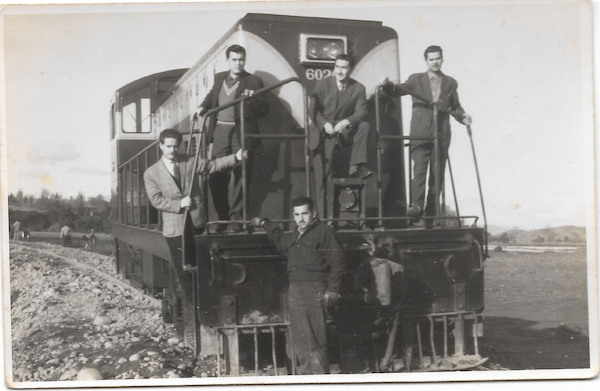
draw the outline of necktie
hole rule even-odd
[[[180,183],[180,174],[178,165],[176,161],[173,161],[172,164],[173,173],[173,177],[175,178],[177,184],[179,185]]]

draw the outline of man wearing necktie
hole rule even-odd
[[[316,197],[319,215],[323,217],[327,216],[325,197],[326,184],[332,179],[332,156],[336,145],[352,145],[348,176],[365,179],[373,173],[365,166],[367,155],[367,143],[370,126],[365,120],[367,113],[367,105],[365,87],[360,83],[349,77],[353,67],[353,58],[346,54],[340,54],[335,59],[333,76],[318,81],[311,96],[310,110],[312,121],[310,129],[309,147],[313,153],[313,162],[315,179]]]
[[[191,222],[196,229],[203,229],[206,222],[206,206],[202,202],[199,180],[192,181],[193,175],[204,175],[228,169],[238,164],[243,155],[241,149],[236,153],[212,160],[199,159],[194,169],[194,156],[177,153],[183,136],[175,129],[166,129],[161,132],[159,138],[159,145],[162,155],[160,159],[146,170],[143,175],[146,192],[150,203],[157,209],[161,211],[162,217],[162,233],[166,240],[171,254],[170,279],[179,283],[174,285],[186,292],[191,286],[188,275],[183,271],[182,250],[181,251],[186,208],[191,218]],[[194,309],[190,298],[185,295],[180,295],[185,301],[181,304],[188,309],[183,311],[185,324],[189,324],[188,314],[193,319]],[[184,336],[186,344],[193,343],[189,339]]]
[[[425,215],[430,216],[435,215],[436,194],[435,189],[436,176],[440,175],[440,188],[443,188],[443,180],[451,137],[449,111],[456,120],[466,125],[470,125],[472,121],[471,115],[466,114],[459,101],[457,90],[458,84],[455,79],[442,73],[443,53],[440,46],[430,46],[425,50],[424,55],[428,70],[423,73],[412,74],[405,83],[396,85],[388,81],[386,77],[383,81],[383,90],[390,95],[396,96],[414,92],[413,100],[410,136],[434,138],[435,134],[433,115],[433,106],[416,97],[421,97],[446,110],[439,110],[437,119],[439,139],[440,157],[439,172],[431,168],[435,166],[434,142],[430,140],[410,140],[410,156],[413,166],[413,171],[411,181],[411,204],[407,211],[407,216],[417,218],[422,216],[425,207]],[[425,205],[425,187],[428,168],[430,173],[429,178],[427,200]]]

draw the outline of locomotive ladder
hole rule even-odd
[[[411,314],[402,315],[400,311],[396,311],[390,326],[387,330],[387,342],[383,356],[379,356],[375,341],[382,336],[381,331],[377,332],[370,331],[358,336],[366,340],[371,339],[374,355],[374,365],[369,369],[373,372],[424,371],[457,370],[476,367],[488,360],[479,355],[479,339],[483,334],[483,320],[482,315],[474,311],[449,312],[430,314]],[[343,352],[356,342],[357,334],[335,330],[333,334],[340,344],[341,364],[343,368],[348,367],[356,358],[351,355],[347,357]],[[403,346],[402,354],[394,352],[399,344]]]
[[[276,337],[277,333],[284,333],[286,341],[291,341],[291,330],[288,322],[284,323],[249,324],[245,325],[234,324],[215,327],[217,334],[217,341],[218,345],[217,356],[217,376],[224,374],[235,376],[240,375],[242,368],[240,365],[239,350],[239,339],[241,335],[252,335],[253,339],[253,352],[254,372],[255,376],[260,374],[259,361],[259,345],[258,340],[259,334],[270,334],[271,338],[271,357],[274,373],[271,375],[287,375],[287,373],[280,373],[277,357],[277,341]],[[293,344],[289,343],[291,357],[294,357]],[[294,360],[292,360],[292,374],[295,374],[295,369]],[[225,364],[224,369],[222,364],[221,353],[223,353]]]

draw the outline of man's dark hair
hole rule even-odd
[[[443,52],[441,47],[436,45],[432,45],[432,46],[427,47],[424,53],[424,57],[426,61],[428,53],[432,53],[439,52],[441,57],[443,58]]]
[[[230,53],[233,52],[240,54],[241,54],[245,57],[246,57],[246,53],[245,48],[239,45],[235,44],[230,46],[226,49],[226,58],[228,58],[229,60]]]
[[[348,61],[349,63],[350,68],[354,68],[355,62],[354,57],[349,54],[340,54],[335,57],[335,61],[339,60]]]
[[[166,138],[172,138],[176,139],[180,144],[182,141],[182,136],[180,132],[175,129],[165,129],[160,133],[159,138],[160,143],[163,144]]]
[[[309,205],[308,206],[311,212],[314,210],[314,205],[313,201],[310,197],[304,196],[297,196],[292,202],[292,208],[305,205]]]

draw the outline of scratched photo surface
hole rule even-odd
[[[296,384],[387,389],[395,386],[476,387],[481,380],[539,380],[542,387],[552,379],[588,379],[598,372],[598,324],[594,160],[592,5],[584,0],[540,2],[462,1],[269,2],[42,5],[13,5],[0,7],[2,34],[2,195],[3,339],[6,385],[13,388],[53,388],[211,385],[215,387],[270,384],[287,389]],[[274,238],[278,223],[288,237],[298,236],[292,200],[305,194],[315,199],[313,226],[335,234],[337,247],[314,244],[326,263],[297,278],[318,274],[317,313],[310,323],[297,313],[307,301],[307,287],[294,291],[295,259],[304,260],[293,247],[306,244],[303,234],[287,247]],[[157,138],[168,127],[184,134],[179,150],[190,158],[178,161],[182,177],[171,175],[159,156],[167,151]],[[228,80],[231,62],[225,50],[235,44],[245,47],[245,75]],[[429,177],[425,152],[446,161],[443,178]],[[239,141],[224,153],[218,134],[236,126]],[[318,169],[325,154],[332,173],[324,177],[320,199]],[[419,204],[418,178],[429,191],[442,194]],[[363,161],[356,159],[362,125],[365,129]],[[327,135],[327,122],[344,125],[336,135]],[[322,348],[304,334],[317,334],[323,329]],[[213,120],[220,101],[233,104]],[[346,83],[338,64],[348,65],[350,82]],[[241,158],[230,156],[241,148],[250,151]],[[192,195],[189,213],[180,201]],[[489,388],[506,386],[505,382],[491,382]],[[433,44],[444,50],[424,53]],[[441,134],[426,133],[438,124]],[[351,61],[334,59],[347,52]],[[194,164],[203,175],[189,174]],[[227,156],[212,164],[204,159]],[[222,192],[214,192],[220,175]]]

